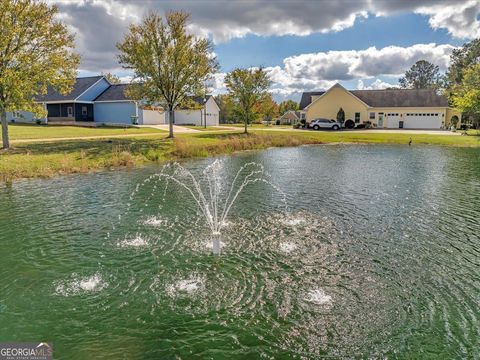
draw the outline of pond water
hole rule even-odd
[[[165,190],[154,181],[134,190],[160,167],[15,182],[0,189],[0,341],[53,341],[56,359],[139,359],[368,358],[480,358],[480,149],[367,145],[363,146],[324,146],[275,149],[224,157],[224,176],[227,182],[243,164],[253,161],[264,165],[275,183],[286,193],[286,204],[278,191],[262,183],[255,183],[240,194],[227,219],[222,238],[225,245],[220,256],[211,255],[210,233],[200,212],[185,192],[174,186]],[[213,158],[184,164],[193,174],[200,174]]]

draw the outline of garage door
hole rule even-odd
[[[387,119],[386,126],[388,128],[399,128],[399,123],[401,119],[400,114],[398,113],[387,113],[387,116],[386,121]]]
[[[405,116],[404,128],[428,129],[440,129],[442,124],[442,113],[406,113]]]

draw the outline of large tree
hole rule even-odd
[[[464,72],[462,82],[454,88],[454,93],[452,96],[452,101],[454,106],[466,114],[472,119],[475,126],[479,126],[480,112],[480,64],[475,64],[467,68]]]
[[[270,80],[268,75],[263,68],[249,69],[243,69],[237,68],[226,75],[225,80],[226,87],[234,105],[235,113],[241,118],[245,125],[245,129],[244,132],[247,133],[247,125],[258,116],[257,110],[255,105],[263,101],[268,95],[268,90],[270,86]]]
[[[284,100],[286,101],[282,101],[279,105],[279,113],[280,115],[284,115],[287,111],[291,111],[291,110],[295,111],[299,109],[299,104],[296,102],[292,100]]]
[[[406,71],[405,76],[399,79],[399,83],[402,88],[415,89],[436,89],[440,86],[441,77],[439,71],[439,67],[425,60],[420,60],[415,63],[410,69]]]
[[[9,148],[8,126],[6,113],[19,110],[30,111],[39,116],[45,116],[46,112],[42,105],[35,102],[35,98],[39,95],[45,94],[50,87],[64,94],[71,90],[75,80],[76,72],[80,59],[78,55],[73,52],[74,42],[74,36],[68,32],[67,27],[56,19],[57,8],[36,0],[0,0],[0,112],[2,128],[3,149]]]
[[[463,79],[464,73],[469,66],[480,63],[480,39],[475,39],[470,42],[465,44],[461,47],[454,49],[450,57],[450,64],[445,75],[447,89],[452,90],[457,85],[461,84]]]
[[[116,45],[120,51],[119,60],[123,67],[134,71],[134,82],[129,93],[139,100],[144,100],[148,103],[163,105],[169,114],[169,137],[173,138],[174,111],[190,95],[202,94],[205,83],[218,68],[218,63],[213,55],[213,46],[210,40],[192,35],[187,32],[189,14],[180,11],[166,13],[165,21],[157,12],[150,12],[140,24],[132,24],[122,42]]]

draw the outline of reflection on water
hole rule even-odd
[[[410,148],[399,146],[333,146],[277,149],[225,158],[225,181],[229,181],[240,165],[253,161],[262,163],[287,196],[287,210],[281,194],[258,183],[240,195],[222,226],[223,255],[211,256],[211,232],[202,216],[184,192],[170,190],[165,194],[153,185],[136,187],[157,170],[153,168],[15,183],[11,188],[1,188],[0,199],[4,205],[0,219],[2,258],[0,265],[0,340],[21,340],[41,337],[53,341],[58,359],[71,359],[100,358],[110,359],[181,358],[386,358],[480,358],[480,300],[479,257],[480,173],[479,150],[434,147]],[[191,173],[200,174],[211,159],[186,164]]]

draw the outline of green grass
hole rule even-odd
[[[228,127],[216,126],[206,126],[208,127],[189,125],[180,125],[180,126],[192,129],[199,131],[225,131],[232,130]]]
[[[49,125],[17,124],[9,124],[9,134],[11,140],[38,139],[69,138],[95,136],[126,135],[134,135],[150,133],[165,133],[164,131],[152,128],[138,128],[128,127],[124,128],[105,126],[93,128],[73,126]]]
[[[307,144],[354,143],[401,144],[407,146],[410,137],[415,147],[427,144],[451,146],[480,147],[480,137],[474,136],[438,135],[372,132],[368,133],[358,133],[354,131],[337,132],[329,131],[269,131],[253,127],[247,136],[239,131],[203,132],[177,135],[175,140],[166,139],[164,132],[156,136],[136,136],[106,139],[73,140],[16,143],[10,150],[0,152],[0,179],[6,181],[18,178],[48,177],[60,174],[78,173],[111,168],[140,166],[149,163],[233,153],[237,151],[261,149],[276,147],[297,146]],[[91,131],[89,135],[95,136],[108,130],[120,130],[118,129],[74,129]]]
[[[292,129],[292,125],[278,125],[270,124],[272,125],[258,124],[249,124],[248,127],[250,129],[279,129],[277,128],[284,129]],[[231,127],[235,127],[244,128],[244,124],[242,123],[239,123],[235,124],[224,124],[227,126]]]

